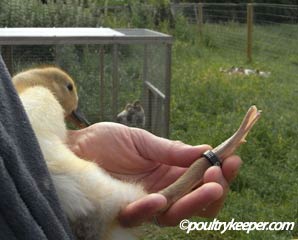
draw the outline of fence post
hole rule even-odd
[[[112,69],[112,86],[113,90],[112,95],[112,109],[113,119],[116,123],[117,119],[118,103],[119,84],[119,70],[118,48],[118,44],[114,44],[113,46],[112,64],[113,64]]]
[[[203,32],[203,3],[198,3],[198,27],[200,36],[202,36]]]
[[[148,59],[150,59],[148,47],[148,44],[144,44],[144,48],[143,53],[144,53],[143,64],[143,89],[142,98],[143,96],[142,103],[144,108],[146,120],[145,123],[145,129],[151,131],[151,101],[150,96],[151,98],[150,92],[148,88],[147,82],[148,80]]]
[[[105,0],[104,3],[104,17],[107,18],[108,14],[108,12],[109,0]]]
[[[253,39],[252,41],[253,33],[253,5],[254,4],[251,3],[247,4],[247,58],[250,63],[252,60],[252,47]]]
[[[104,72],[104,48],[102,45],[100,48],[99,57],[100,61],[99,65],[100,71],[100,110],[101,108],[100,117],[100,121],[104,121],[105,119],[105,89]]]
[[[166,44],[166,50],[165,48],[166,54],[165,73],[165,87],[166,85],[165,92],[165,102],[164,100],[165,108],[165,119],[164,117],[166,128],[162,134],[164,134],[161,136],[168,138],[170,137],[170,104],[171,98],[170,100],[171,92],[171,78],[172,52],[172,45],[170,44]]]

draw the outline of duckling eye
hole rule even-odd
[[[67,89],[70,91],[74,90],[73,89],[73,85],[70,83],[67,84]]]

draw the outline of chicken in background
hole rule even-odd
[[[125,107],[122,112],[120,112],[117,116],[117,122],[128,126],[133,127],[144,128],[146,119],[145,118],[145,113],[143,108],[139,100],[137,100],[132,103],[128,103]]]

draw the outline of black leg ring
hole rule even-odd
[[[221,163],[219,158],[217,157],[215,153],[210,150],[209,150],[204,153],[203,154],[203,155],[210,163],[212,165],[221,167]]]

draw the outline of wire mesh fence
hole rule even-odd
[[[18,0],[10,1],[4,0],[0,5],[3,9],[0,15],[0,26],[14,27],[19,26],[54,26],[58,27],[75,25],[80,26],[98,26],[102,25],[132,27],[146,26],[153,27],[162,21],[168,22],[170,30],[180,39],[199,41],[198,49],[202,46],[224,52],[225,57],[230,60],[223,67],[225,71],[231,72],[236,71],[244,73],[245,69],[256,65],[262,69],[251,69],[257,74],[259,70],[268,73],[279,72],[281,77],[295,77],[298,73],[298,51],[297,47],[298,31],[298,5],[271,4],[197,3],[171,3],[167,9],[140,3],[122,6],[108,6],[100,7],[92,6],[90,11],[79,4],[76,6],[68,1],[66,5],[60,3],[56,6],[51,0],[46,6],[40,3],[31,4],[37,11],[33,13],[28,11],[28,7]],[[85,47],[79,46],[29,46],[15,47],[15,56],[14,68],[18,71],[25,67],[30,67],[28,63],[34,64],[41,63],[54,63],[70,71],[81,83],[86,85],[86,79],[97,79],[98,83],[79,89],[85,102],[90,102],[89,107],[100,101],[100,108],[92,111],[87,108],[90,115],[99,116],[98,120],[108,120],[115,119],[115,110],[120,111],[125,107],[126,103],[141,99],[146,107],[158,109],[152,115],[152,121],[160,117],[157,112],[164,112],[162,105],[157,101],[147,102],[141,93],[143,88],[142,82],[149,82],[148,88],[154,89],[155,95],[162,96],[168,87],[160,79],[167,78],[169,74],[161,68],[165,61],[169,61],[165,55],[167,51],[164,45],[148,45],[118,46],[117,53],[113,55],[113,46],[95,46],[91,44]],[[100,87],[113,88],[113,78],[119,79],[119,90],[117,106],[112,104],[112,93],[102,91],[101,96],[91,97],[92,93],[100,91]],[[61,9],[70,8],[66,16],[61,13],[56,17],[52,17],[58,5]],[[285,59],[280,64],[280,68],[266,63],[280,59]],[[113,58],[117,55],[118,62],[118,72],[113,71]],[[9,56],[2,48],[2,54]],[[26,16],[26,21],[20,16]],[[105,71],[99,71],[100,66]]]
[[[297,66],[298,44],[298,30],[297,26],[298,20],[298,5],[268,4],[248,4],[208,3],[181,3],[171,5],[172,12],[176,19],[180,18],[184,18],[190,26],[197,29],[197,33],[201,35],[202,41],[211,47],[224,49],[229,51],[231,58],[238,56],[246,57],[248,61],[261,62],[265,62],[271,59],[283,57],[293,66]],[[298,70],[294,67],[289,73],[296,74]]]
[[[35,3],[28,6],[24,5],[22,1],[14,0],[1,2],[3,11],[0,15],[0,26],[38,26],[42,25],[53,26],[92,26],[98,26],[147,27],[152,28],[162,21],[170,23],[174,21],[177,25],[182,18],[190,25],[195,26],[200,34],[204,33],[207,43],[220,45],[222,43],[226,44],[225,48],[230,47],[231,52],[237,51],[243,51],[250,60],[252,51],[267,50],[268,55],[274,54],[273,46],[279,45],[278,42],[290,42],[290,46],[292,46],[295,41],[296,24],[298,23],[298,5],[268,4],[253,3],[255,4],[233,3],[171,3],[168,7],[168,11],[165,6],[161,7],[136,2],[132,4],[115,6],[89,6],[90,11],[82,5],[69,2],[56,4],[50,0],[48,4]],[[68,8],[67,14],[52,15],[57,10],[57,6],[61,9]],[[249,8],[252,12],[251,19],[253,25],[249,31],[248,18]],[[251,42],[247,42],[249,32],[253,32]],[[27,10],[30,6],[37,10],[33,13]],[[246,52],[251,44],[252,48],[250,52]],[[26,21],[20,16],[26,16]],[[268,32],[264,30],[265,25]],[[286,52],[291,48],[287,47]],[[280,48],[289,44],[284,44]],[[216,37],[212,38],[214,34]]]
[[[12,74],[31,68],[37,67],[58,66],[70,74],[76,81],[80,98],[79,104],[91,123],[102,121],[117,121],[135,127],[145,128],[157,135],[165,137],[169,135],[169,100],[170,68],[171,36],[144,29],[118,29],[119,36],[114,35],[107,41],[105,34],[100,37],[88,35],[82,39],[74,33],[81,30],[73,27],[73,35],[69,37],[55,35],[46,37],[46,41],[41,37],[40,41],[36,41],[35,34],[39,39],[42,34],[38,36],[42,29],[34,28],[27,30],[23,28],[19,37],[7,35],[4,29],[0,30],[0,42],[3,46],[1,52]],[[124,110],[125,114],[119,119],[118,114]],[[20,27],[16,28],[16,32],[21,31]],[[24,36],[27,44],[22,43]],[[64,30],[57,28],[51,31]],[[46,44],[48,40],[52,44]]]

